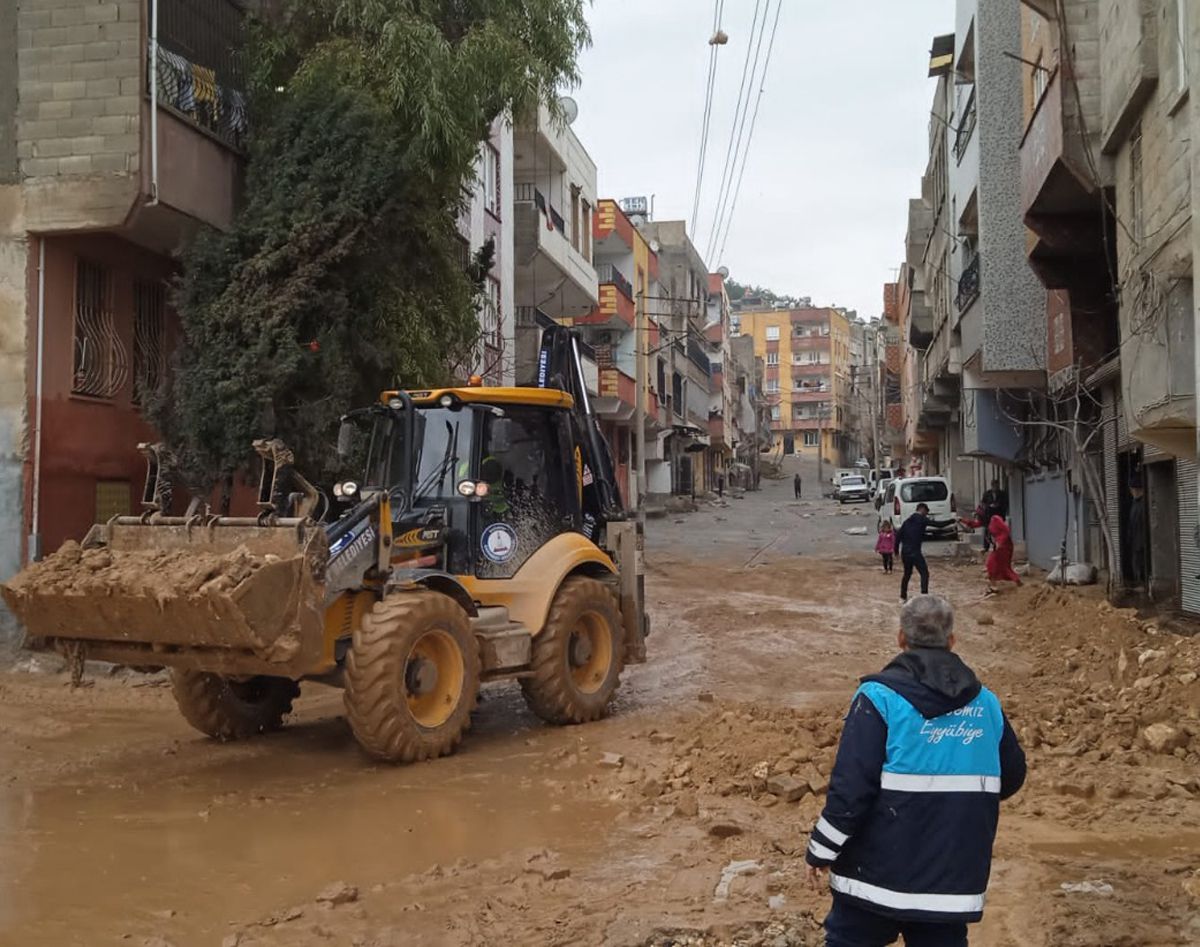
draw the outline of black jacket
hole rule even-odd
[[[831,868],[830,882],[835,895],[875,913],[904,919],[945,922],[977,921],[981,917],[990,871],[991,851],[998,822],[1000,800],[1013,795],[1024,782],[1026,767],[1023,751],[996,698],[955,654],[941,649],[912,649],[896,657],[881,673],[863,678],[847,716],[824,810],[812,834],[806,858],[810,865]]]
[[[896,532],[895,552],[903,558],[914,559],[922,555],[922,545],[926,537],[926,530],[929,520],[923,513],[912,513]]]

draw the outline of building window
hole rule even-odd
[[[498,151],[491,144],[485,144],[483,148],[483,160],[482,175],[484,191],[484,202],[486,210],[496,217],[500,218],[502,197],[500,183],[501,179],[500,156]]]
[[[580,220],[580,190],[577,186],[572,185],[570,190],[571,198],[571,244],[574,249],[581,251],[580,235],[581,231]]]
[[[766,364],[769,366],[779,366],[779,352],[768,352],[766,355]]]
[[[771,421],[777,421],[781,420],[781,407],[777,405],[771,407]]]
[[[665,365],[665,361],[660,358],[657,362],[657,392],[660,397],[666,396]]]
[[[112,398],[125,383],[128,372],[128,357],[115,331],[112,307],[112,282],[110,272],[104,267],[79,259],[76,265],[75,310],[73,337],[74,344],[72,382],[72,393],[100,398]]]
[[[581,202],[581,213],[582,233],[581,238],[582,250],[582,254],[589,263],[592,261],[592,225],[591,221],[592,217],[592,210],[586,199]]]
[[[134,377],[133,400],[135,404],[141,404],[146,396],[157,390],[162,382],[165,362],[165,290],[162,284],[157,282],[137,281],[134,286],[134,330],[133,369]]]
[[[1140,122],[1131,133],[1130,152],[1130,178],[1129,187],[1130,216],[1134,240],[1139,246],[1144,238],[1143,158],[1142,154],[1143,142],[1142,127]]]
[[[1189,52],[1190,38],[1188,16],[1189,0],[1176,0],[1176,63],[1178,83],[1177,87],[1180,95],[1189,89]]]
[[[810,364],[819,364],[821,361],[821,353],[818,351],[811,351],[807,353],[807,359]]]
[[[767,379],[765,382],[765,389],[767,393],[778,393],[780,389],[780,384],[778,379]]]
[[[780,337],[780,328],[777,326],[768,326],[766,329],[766,341],[779,341]]]
[[[1040,102],[1047,88],[1050,71],[1043,65],[1043,56],[1039,54],[1037,61],[1032,67],[1033,105],[1035,109]]]
[[[818,432],[814,431],[805,431],[803,434],[803,443],[805,447],[814,447],[818,446]]]

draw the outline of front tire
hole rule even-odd
[[[191,726],[210,737],[224,741],[237,740],[280,729],[286,716],[291,713],[293,701],[300,691],[299,684],[291,679],[268,676],[257,676],[244,680],[237,680],[214,673],[175,669],[171,673],[172,690],[180,712]]]
[[[348,720],[357,741],[369,755],[384,762],[407,763],[439,757],[455,751],[468,727],[478,697],[481,670],[478,646],[466,611],[448,596],[430,590],[395,594],[377,603],[355,631],[346,661],[344,702]]]
[[[615,598],[609,587],[597,580],[581,576],[571,576],[564,580],[554,599],[544,628],[533,640],[532,675],[521,680],[524,696],[529,707],[538,717],[551,724],[574,724],[594,721],[603,716],[617,688],[624,661],[624,638],[622,622]]]

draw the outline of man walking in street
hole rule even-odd
[[[915,568],[920,577],[921,585],[921,594],[927,594],[929,590],[929,571],[923,552],[923,543],[926,537],[929,509],[926,504],[920,503],[913,514],[908,517],[896,532],[895,546],[896,554],[900,556],[903,568],[900,592],[900,603],[907,601],[909,583]]]
[[[862,678],[847,715],[824,809],[812,833],[806,856],[810,881],[815,886],[827,875],[834,902],[825,922],[826,947],[878,947],[903,938],[907,947],[962,947],[968,943],[967,924],[981,920],[1001,802],[1019,791],[1027,774],[1024,754],[996,696],[982,685],[972,670],[954,654],[953,609],[944,599],[923,594],[901,609],[898,642],[901,652],[882,672]]]
[[[802,483],[800,474],[796,473],[793,480],[794,486],[794,495],[796,499],[801,499]]]
[[[999,480],[992,480],[990,489],[985,492],[981,500],[983,511],[982,519],[984,524],[983,549],[985,553],[993,543],[987,526],[993,516],[998,516],[1007,521],[1008,513],[1008,493],[1001,488]]]

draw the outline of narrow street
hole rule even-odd
[[[629,670],[612,715],[601,724],[554,730],[534,720],[513,684],[489,688],[460,753],[431,763],[393,769],[366,761],[341,718],[340,692],[309,683],[291,724],[279,734],[227,746],[199,737],[179,719],[163,677],[120,672],[75,691],[44,657],[0,678],[0,848],[0,942],[31,947],[130,943],[147,947],[419,944],[816,945],[827,898],[805,888],[803,858],[855,677],[879,668],[893,652],[898,578],[883,578],[873,558],[870,507],[841,511],[828,500],[793,501],[788,479],[763,482],[763,491],[648,524],[646,560],[653,631],[649,663]],[[1004,806],[988,909],[972,943],[990,945],[1182,945],[1200,942],[1200,783],[1200,684],[1193,673],[1199,642],[1158,630],[1104,604],[1098,592],[1054,592],[1035,578],[1020,590],[985,602],[979,565],[954,565],[932,548],[933,586],[958,606],[960,651],[1004,701],[1030,755],[1030,779],[1022,794]],[[792,775],[792,802],[768,791],[779,774]],[[750,862],[748,874],[721,873],[736,862]],[[809,497],[816,472],[804,469]]]

